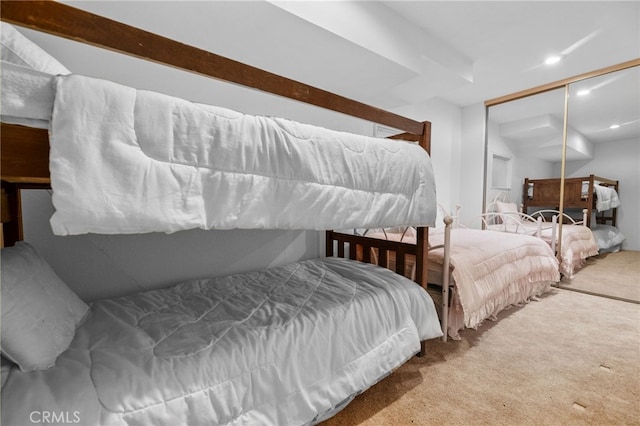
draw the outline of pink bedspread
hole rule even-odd
[[[599,248],[591,230],[587,227],[581,225],[563,224],[562,229],[562,243],[560,246],[561,253],[560,264],[560,272],[569,278],[573,278],[574,274],[583,267],[587,258],[598,254]],[[535,235],[538,227],[537,223],[531,223],[523,221],[516,226],[509,226],[505,227],[500,224],[500,230],[508,232],[523,233],[531,235]],[[551,245],[553,238],[557,238],[557,228],[555,237],[553,233],[552,225],[544,222],[540,237]]]
[[[584,266],[586,259],[599,253],[599,248],[590,228],[580,225],[573,225],[563,224],[562,229],[561,259],[560,266],[560,272],[571,279],[577,271]]]
[[[448,334],[455,339],[459,338],[458,331],[465,327],[476,328],[487,318],[493,319],[502,310],[512,305],[524,303],[550,290],[552,283],[560,280],[558,261],[549,245],[541,239],[532,236],[485,230],[456,228],[451,230],[451,245],[450,266],[453,289],[453,306],[449,311]],[[439,273],[441,273],[444,253],[442,247],[429,252],[427,269]],[[442,230],[430,229],[428,242],[431,247],[442,245],[444,241],[444,234]],[[399,235],[387,232],[386,236],[382,233],[369,233],[368,236],[386,239],[399,240]],[[415,243],[415,238],[409,235],[402,239],[406,242]]]
[[[463,310],[464,326],[475,328],[488,318],[495,317],[500,311],[509,306],[526,302],[550,290],[551,283],[559,281],[558,262],[549,246],[544,241],[532,236],[473,229],[451,229],[451,258],[452,278],[455,285],[455,293]],[[429,252],[429,262],[442,263],[444,250],[440,248]],[[431,246],[442,244],[444,239],[443,232],[430,232],[429,241]],[[456,326],[455,318],[451,318],[449,334],[455,338],[460,327]]]

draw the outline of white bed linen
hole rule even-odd
[[[620,201],[617,192],[614,188],[600,185],[594,185],[594,191],[596,195],[596,210],[599,212],[606,211],[620,206]]]
[[[5,22],[0,22],[0,57],[2,61],[11,63],[52,75],[65,74],[69,74],[69,70],[61,63],[57,59],[50,55],[44,50],[26,37],[12,25]]]
[[[2,61],[0,65],[0,76],[1,88],[0,93],[1,117],[2,123],[17,124],[47,129],[51,118],[55,93],[55,76],[8,62]]]
[[[373,384],[420,350],[420,341],[438,337],[442,334],[433,302],[424,289],[409,280],[390,271],[373,265],[336,258],[326,258],[301,262],[264,271],[208,280],[187,282],[174,287],[94,303],[88,320],[79,327],[70,348],[57,359],[55,367],[42,371],[25,373],[13,368],[2,392],[2,425],[28,425],[31,413],[51,412],[62,413],[84,425],[177,425],[181,424],[292,425],[308,424]]]
[[[612,252],[616,252],[620,250],[625,237],[617,228],[611,225],[597,224],[591,230],[599,249],[599,253]]]
[[[226,109],[198,104],[152,92],[138,90],[102,80],[73,75],[58,77],[51,132],[50,166],[55,212],[51,220],[54,234],[168,232],[194,228],[344,229],[361,227],[407,225],[433,226],[436,209],[433,172],[428,154],[418,145],[339,132],[277,118],[250,116]]]

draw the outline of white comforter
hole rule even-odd
[[[606,211],[610,209],[620,207],[620,201],[617,192],[614,188],[600,185],[594,185],[594,191],[596,195],[596,210],[599,212]]]
[[[210,280],[187,282],[175,287],[94,303],[90,317],[79,328],[70,348],[57,359],[56,365],[48,370],[26,373],[13,369],[2,392],[2,426],[30,424],[31,412],[38,421],[42,412],[67,415],[64,420],[84,425],[208,425],[223,424],[246,425],[300,425],[316,421],[380,379],[420,350],[420,341],[442,335],[432,300],[424,290],[413,282],[388,270],[373,265],[336,258],[326,258],[301,262],[260,272],[243,274]]]
[[[408,225],[433,225],[435,220],[435,188],[430,158],[418,145],[339,132],[277,118],[250,116],[221,108],[198,104],[152,92],[137,90],[107,81],[72,75],[58,77],[52,122],[50,166],[55,212],[51,221],[54,234],[170,232],[193,228],[346,229],[360,227]]]

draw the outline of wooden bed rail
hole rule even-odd
[[[602,186],[610,187],[619,193],[619,181],[598,176],[592,174],[588,176],[564,178],[564,209],[586,209],[586,226],[591,228],[592,215],[595,211],[596,198],[594,194],[594,187],[596,183]],[[523,212],[527,212],[528,208],[550,207],[557,210],[560,204],[560,178],[553,178],[533,179],[525,178],[523,185]],[[616,227],[617,217],[617,209],[613,208],[609,214],[602,212],[596,214],[596,222],[602,224],[610,224]],[[589,184],[585,195],[583,188],[584,183]],[[533,197],[529,196],[530,187],[533,188]]]
[[[371,263],[390,269],[390,264],[395,264],[395,272],[401,275],[408,276],[410,271],[405,270],[407,255],[416,257],[415,265],[416,269],[415,281],[427,290],[427,254],[429,250],[443,249],[442,275],[438,281],[441,290],[441,308],[440,315],[441,325],[444,332],[442,339],[446,343],[451,297],[451,272],[450,267],[451,231],[454,221],[453,217],[447,215],[443,218],[444,228],[444,244],[427,248],[427,243],[418,227],[417,244],[404,242],[393,239],[371,238],[363,236],[333,231],[327,231],[326,246],[326,255]],[[421,240],[423,245],[419,245]]]
[[[198,74],[238,84],[321,107],[395,128],[412,134],[421,136],[425,134],[425,124],[348,98],[307,85],[171,39],[54,1],[6,1],[2,0],[1,19],[6,22],[76,41],[177,68]]]
[[[389,254],[392,253],[395,264],[395,272],[401,275],[407,275],[405,269],[407,255],[415,256],[415,275],[414,280],[426,290],[428,272],[427,268],[428,248],[428,228],[418,227],[417,231],[416,244],[397,241],[379,239],[333,231],[326,231],[326,256],[336,256],[371,263],[376,263],[380,266],[388,267]],[[375,259],[372,258],[372,251],[375,251]]]
[[[50,180],[49,165],[49,144],[48,131],[44,129],[26,127],[24,126],[1,123],[0,132],[1,139],[0,148],[0,179],[5,182],[16,183],[49,184]]]
[[[395,272],[401,275],[405,275],[405,260],[407,255],[417,256],[420,252],[415,244],[374,238],[332,231],[327,231],[326,246],[326,255],[362,261],[368,263],[375,263],[380,266],[387,267],[389,258],[388,254],[392,251],[395,255]],[[416,271],[416,282],[423,272]],[[372,255],[372,249],[376,250],[376,260]],[[417,267],[422,262],[415,262]],[[426,288],[426,279],[423,286]]]

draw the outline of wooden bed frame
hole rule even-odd
[[[174,67],[190,72],[256,89],[342,113],[404,131],[390,138],[417,142],[429,153],[430,146],[431,123],[415,121],[308,85],[127,25],[55,1],[2,1],[1,19],[12,24]],[[51,188],[48,163],[49,143],[47,130],[4,124],[1,128],[0,177],[2,184],[2,242],[9,247],[22,238],[21,189]],[[418,228],[418,245],[403,244],[326,231],[326,256],[336,255],[370,262],[371,247],[379,248],[378,264],[385,266],[388,251],[392,252],[401,260],[407,253],[416,256],[416,282],[427,288],[427,263],[428,228]],[[403,274],[404,262],[398,261],[396,273]]]
[[[565,178],[564,199],[564,209],[577,209],[586,210],[586,226],[590,228],[592,215],[595,210],[595,206],[596,200],[594,194],[594,188],[595,182],[599,182],[603,186],[613,187],[619,193],[619,181],[592,175],[585,177],[569,178]],[[525,178],[523,188],[523,213],[528,214],[528,208],[549,208],[557,210],[560,204],[560,178],[542,179],[533,179]],[[596,215],[596,223],[601,224],[609,224],[616,227],[617,208],[613,208],[610,212],[602,212]],[[588,182],[588,191],[585,198],[582,194],[583,182]],[[533,186],[533,197],[529,197],[530,186]]]

